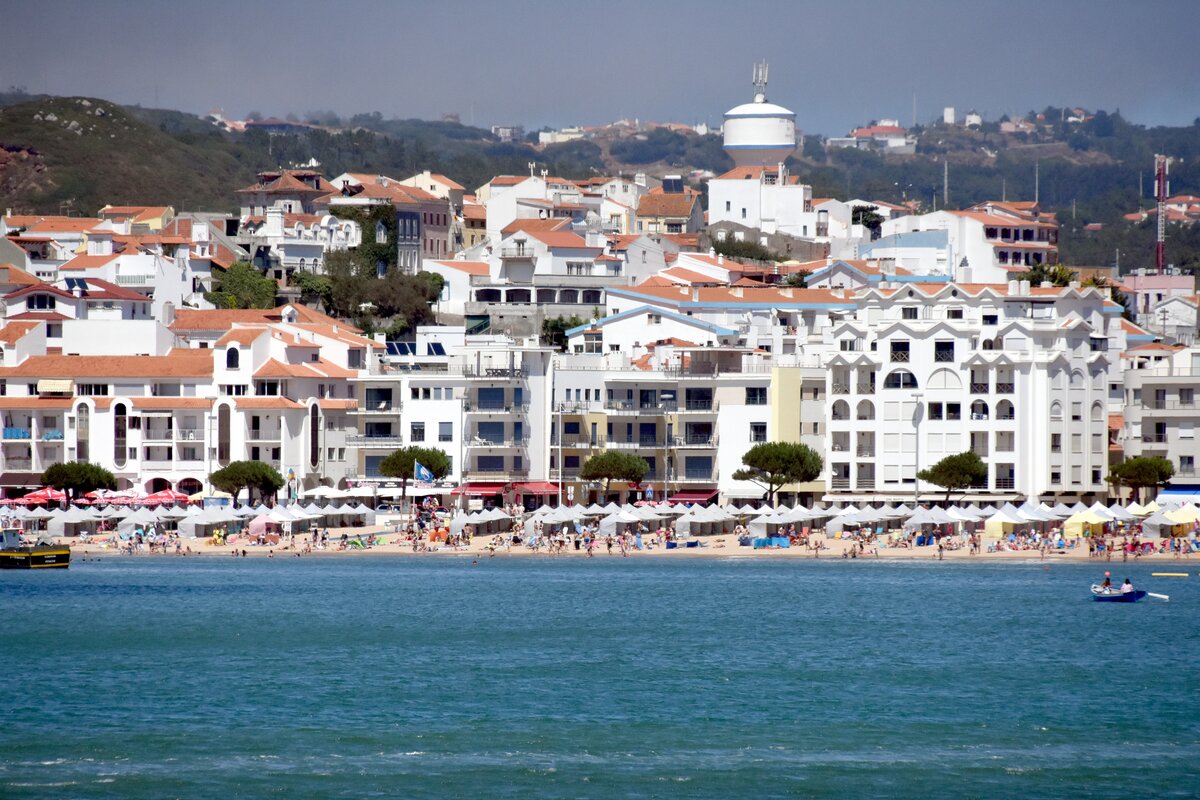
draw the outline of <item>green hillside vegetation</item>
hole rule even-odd
[[[257,171],[318,161],[327,177],[351,170],[404,177],[425,169],[443,173],[472,190],[496,174],[525,174],[530,162],[566,179],[644,170],[656,173],[701,169],[719,173],[731,166],[717,135],[697,136],[660,129],[622,140],[581,140],[538,149],[527,142],[501,143],[487,130],[452,122],[387,119],[375,111],[343,119],[330,112],[310,112],[308,120],[328,127],[301,134],[272,136],[260,131],[229,135],[198,116],[170,110],[121,107],[98,99],[34,97],[12,88],[0,94],[0,207],[47,213],[93,213],[104,204],[171,204],[179,210],[233,210],[237,189],[252,182]],[[1046,121],[1029,134],[1003,135],[995,122],[974,130],[937,124],[913,129],[919,138],[916,155],[892,156],[847,149],[826,150],[820,137],[809,136],[791,164],[794,173],[813,186],[814,195],[896,202],[915,198],[927,209],[942,205],[943,161],[949,163],[949,208],[962,208],[989,199],[1033,199],[1036,170],[1041,206],[1057,212],[1062,225],[1060,249],[1064,262],[1095,267],[1113,262],[1119,250],[1122,268],[1151,266],[1153,223],[1128,224],[1121,215],[1151,205],[1153,154],[1161,151],[1178,159],[1171,171],[1172,193],[1200,193],[1200,118],[1192,126],[1147,128],[1127,121],[1118,113],[1097,112],[1087,123],[1067,123],[1062,108],[1041,111]],[[1191,226],[1171,226],[1167,260],[1186,269],[1200,265],[1200,234]],[[1083,229],[1091,222],[1105,223],[1100,232]]]

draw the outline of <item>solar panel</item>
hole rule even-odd
[[[429,344],[429,355],[440,356],[446,355],[443,343],[437,342],[433,342]]]

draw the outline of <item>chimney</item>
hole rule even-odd
[[[691,289],[691,298],[692,302],[699,302],[700,298],[699,293],[699,288],[693,286]]]
[[[724,263],[724,258],[723,254],[719,254],[717,257],[717,261],[719,265],[723,265]]]
[[[1018,293],[1019,287],[1018,281],[1014,280],[1010,280],[1008,283],[1008,295],[1015,295]]]
[[[744,287],[738,286],[732,286],[731,289],[731,293],[736,297],[740,298],[744,297]]]
[[[271,206],[266,209],[266,221],[263,227],[261,235],[269,237],[282,237],[283,233],[284,215],[282,209],[277,206]]]
[[[785,287],[780,289],[781,296],[788,298],[794,298],[794,292],[792,287]]]
[[[167,301],[162,304],[161,311],[161,322],[164,327],[169,327],[174,323],[176,316],[174,303],[170,301]]]
[[[1031,292],[1031,282],[1027,280],[1020,281],[1020,291],[1022,295],[1029,295]]]

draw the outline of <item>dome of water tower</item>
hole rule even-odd
[[[755,166],[774,165],[786,160],[796,148],[795,113],[786,108],[766,101],[766,65],[759,65],[755,67],[754,82],[755,95],[752,102],[739,105],[724,114],[724,148],[737,166]]]

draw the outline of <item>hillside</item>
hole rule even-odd
[[[0,109],[0,207],[51,213],[66,209],[89,214],[105,204],[171,204],[177,208],[222,210],[233,206],[233,189],[252,181],[256,165],[243,160],[239,147],[214,129],[200,136],[192,133],[174,136],[135,118],[128,110],[107,101],[63,97],[37,100]]]

